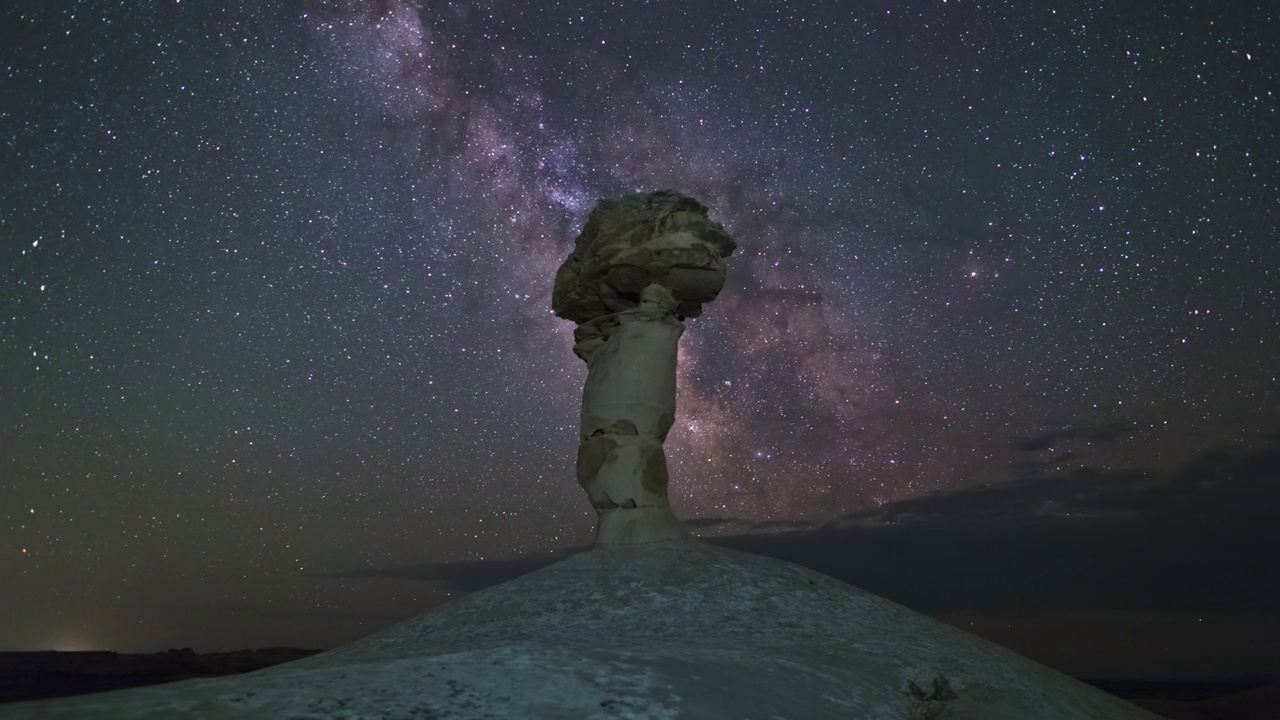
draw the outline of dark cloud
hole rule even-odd
[[[751,529],[793,528],[788,532],[744,533],[706,538],[711,543],[798,563],[929,614],[977,612],[1120,611],[1179,613],[1212,612],[1273,612],[1280,607],[1280,578],[1267,554],[1280,546],[1280,488],[1280,444],[1250,451],[1213,450],[1171,473],[1085,468],[1056,475],[942,494],[898,503],[875,515],[851,516],[836,524],[795,530],[795,523],[760,523]],[[345,574],[349,577],[388,577],[442,583],[472,591],[509,579],[559,560],[560,555],[495,561],[413,565]],[[726,518],[706,518],[689,523],[697,529],[734,528],[749,524]]]
[[[744,536],[727,539],[725,544],[802,563],[918,609],[933,612],[969,611],[1101,609],[1146,611],[1273,610],[1280,606],[1280,574],[1269,571],[1265,549],[1280,547],[1280,527],[1273,521],[1280,510],[1280,495],[1274,481],[1280,476],[1280,446],[1248,452],[1210,451],[1170,475],[1138,470],[1107,471],[1089,467],[1058,475],[936,495],[895,504],[881,515],[838,526],[779,536]]]
[[[801,521],[777,520],[772,520],[755,523],[750,526],[754,530],[801,530],[813,527],[812,523],[808,523]]]
[[[729,527],[742,531],[751,530],[767,531],[776,530],[807,530],[814,527],[813,523],[803,521],[781,520],[770,520],[755,522],[729,517],[698,517],[683,520],[685,526],[695,530],[702,529],[716,529],[721,531]]]
[[[1061,467],[1077,459],[1078,454],[1074,452],[1056,453],[1042,459],[1033,456],[1021,459],[1012,466],[1018,476],[1029,476],[1041,474],[1052,469]]]
[[[349,612],[342,609],[273,606],[238,603],[228,603],[205,606],[170,605],[163,609],[167,612],[199,615],[207,621],[206,616],[216,616],[233,617],[242,622],[256,624],[278,624],[296,626],[320,626],[342,623],[368,624],[373,627],[387,626],[404,618],[396,613]]]
[[[685,526],[693,529],[712,528],[719,528],[727,525],[740,524],[739,520],[727,517],[701,517],[685,519],[684,522]]]
[[[467,594],[514,578],[544,567],[584,548],[577,548],[564,553],[527,556],[498,560],[486,560],[396,565],[379,569],[360,570],[321,575],[325,577],[400,579],[440,584]]]
[[[1010,444],[1017,450],[1031,452],[1058,447],[1061,442],[1080,439],[1095,442],[1111,442],[1131,434],[1132,426],[1126,423],[1116,422],[1101,424],[1091,424],[1086,422],[1047,420],[1043,423],[1044,431],[1030,436],[1015,436]]]

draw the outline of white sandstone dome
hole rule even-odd
[[[1156,716],[1011,652],[821,574],[782,561],[690,542],[631,549],[595,549],[478,593],[334,651],[238,677],[192,681],[86,697],[0,707],[0,718],[219,718],[391,720],[489,718],[761,720],[1153,720]]]

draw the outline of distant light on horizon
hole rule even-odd
[[[60,635],[33,649],[37,650],[48,650],[60,652],[86,652],[95,651],[108,652],[113,650],[105,646],[103,642],[90,635],[82,634],[69,634]]]

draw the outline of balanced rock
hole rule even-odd
[[[718,294],[733,243],[696,200],[665,192],[600,203],[556,279],[553,305],[557,314],[578,323],[575,350],[588,364],[577,466],[578,478],[600,518],[595,548],[326,653],[236,677],[189,681],[78,698],[0,706],[0,719],[189,720],[265,719],[320,720],[498,719],[883,720],[1159,720],[1145,711],[998,647],[816,572],[777,560],[706,546],[690,537],[667,504],[667,471],[662,445],[674,419],[677,343],[687,319]]]
[[[632,546],[685,540],[689,537],[668,503],[668,469],[662,445],[675,420],[677,345],[684,328],[683,319],[701,314],[702,304],[714,300],[725,283],[725,259],[736,247],[722,226],[709,220],[705,206],[672,190],[600,201],[576,240],[574,250],[557,272],[552,299],[555,314],[576,323],[574,352],[589,365],[583,396],[577,476],[598,515],[597,545]]]

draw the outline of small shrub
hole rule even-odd
[[[927,692],[913,681],[909,681],[905,693],[908,697],[907,720],[943,720],[948,716],[951,706],[951,702],[959,697],[952,688],[948,679],[943,674],[937,674],[932,681],[932,690]]]

